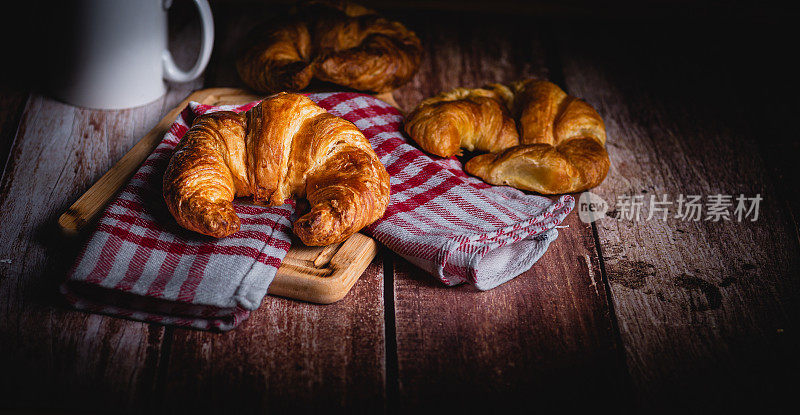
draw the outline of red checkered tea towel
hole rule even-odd
[[[241,230],[228,238],[216,239],[181,229],[168,212],[161,196],[161,178],[173,149],[197,115],[218,110],[246,111],[256,104],[216,107],[193,103],[183,111],[164,138],[104,214],[61,289],[70,303],[79,309],[142,320],[204,329],[229,330],[237,325],[259,306],[290,245],[291,224],[295,218],[293,202],[277,207],[256,206],[243,199],[235,201],[235,208],[242,220]],[[363,231],[450,286],[467,282],[482,290],[490,289],[522,273],[536,262],[558,234],[555,228],[574,207],[574,198],[562,195],[556,202],[505,187],[494,187],[465,174],[458,160],[429,157],[408,142],[400,131],[402,116],[396,109],[372,96],[354,93],[323,93],[307,95],[323,108],[354,123],[367,137],[391,176],[391,200],[385,216]]]

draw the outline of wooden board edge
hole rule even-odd
[[[269,294],[321,304],[330,304],[338,301],[346,296],[377,254],[378,248],[377,242],[371,238],[360,233],[356,233],[349,238],[334,255],[330,262],[330,274],[320,276],[303,273],[299,267],[282,264],[269,288]]]
[[[169,127],[187,105],[191,101],[203,102],[221,91],[216,88],[195,91],[182,101],[160,120],[158,124],[141,139],[107,172],[61,215],[57,221],[60,228],[65,234],[75,234],[81,231],[84,226],[92,222],[101,211],[130,179],[140,165],[151,153],[161,140]]]

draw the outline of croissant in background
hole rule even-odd
[[[349,236],[383,216],[389,200],[389,175],[365,137],[352,123],[328,113],[304,95],[281,93],[263,101],[247,112],[239,113],[224,111],[199,116],[177,146],[163,177],[163,195],[169,210],[179,224],[188,229],[218,238],[227,236],[239,230],[240,221],[234,210],[232,202],[235,197],[253,196],[254,202],[274,206],[284,204],[289,197],[306,197],[312,209],[293,223],[294,233],[307,245],[325,245],[346,240]]]
[[[257,27],[248,35],[243,51],[237,62],[238,73],[246,84],[257,91],[272,92],[287,90],[300,90],[308,86],[312,78],[363,91],[384,92],[391,91],[409,81],[419,67],[422,53],[421,43],[415,34],[400,23],[388,20],[361,6],[341,1],[313,1],[300,4],[297,11],[287,18],[265,23]]]
[[[405,130],[425,151],[443,157],[450,157],[460,153],[462,148],[472,151],[482,151],[495,152],[520,144],[515,124],[508,111],[502,103],[502,98],[495,91],[484,89],[475,89],[457,88],[422,101],[408,117],[405,123]]]
[[[516,188],[547,194],[556,194],[582,191],[599,185],[604,179],[611,164],[605,147],[606,135],[603,120],[591,106],[579,99],[568,95],[556,85],[549,82],[530,79],[506,85],[492,84],[486,87],[471,90],[460,88],[423,101],[409,116],[405,124],[405,130],[423,149],[439,156],[448,157],[458,153],[460,147],[491,152],[473,158],[464,165],[467,172],[495,185],[509,185]],[[512,134],[508,125],[517,126]]]

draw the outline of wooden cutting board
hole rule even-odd
[[[377,253],[377,242],[358,232],[344,242],[323,247],[309,247],[294,239],[291,247],[283,261],[269,290],[269,294],[277,295],[312,302],[326,304],[338,301],[347,294]],[[210,105],[242,104],[263,98],[248,91],[234,88],[210,88],[196,91],[191,94],[172,110],[124,156],[65,212],[59,217],[58,224],[65,233],[72,234],[80,232],[93,223],[102,210],[115,196],[159,143],[170,126],[191,100]],[[375,96],[397,107],[390,92]]]

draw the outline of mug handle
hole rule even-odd
[[[175,63],[172,55],[169,51],[165,49],[162,54],[162,60],[164,72],[164,78],[169,81],[178,82],[187,82],[195,79],[202,73],[209,61],[214,41],[214,24],[210,6],[207,0],[193,0],[198,9],[202,24],[202,34],[203,38],[198,58],[193,67],[188,71],[181,70]],[[172,5],[172,0],[165,0],[163,4],[166,10]]]

